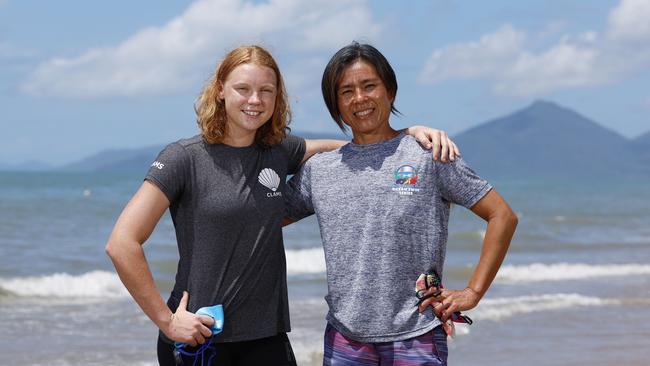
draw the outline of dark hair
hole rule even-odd
[[[332,56],[324,71],[321,86],[324,101],[332,117],[339,127],[345,132],[346,128],[339,110],[337,100],[337,85],[342,74],[347,67],[359,60],[366,62],[373,66],[376,70],[379,77],[386,88],[389,95],[393,100],[391,104],[391,112],[396,115],[401,114],[394,106],[394,102],[398,87],[395,73],[388,61],[376,48],[368,44],[363,44],[353,41],[352,43],[342,48]]]

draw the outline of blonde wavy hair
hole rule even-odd
[[[265,145],[271,145],[279,143],[286,135],[286,131],[291,118],[291,114],[285,87],[278,65],[270,53],[262,47],[255,45],[239,46],[229,52],[217,67],[214,73],[195,102],[195,110],[197,117],[197,123],[205,140],[210,143],[222,143],[226,133],[227,117],[224,100],[218,98],[220,88],[222,88],[229,74],[238,66],[244,64],[252,64],[269,67],[275,72],[277,83],[277,92],[273,115],[269,120],[256,131],[255,142]]]

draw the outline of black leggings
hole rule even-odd
[[[296,361],[288,338],[286,333],[281,333],[271,337],[247,341],[223,343],[214,343],[215,354],[211,364],[214,366],[257,366],[261,365],[278,366],[296,366]],[[194,357],[182,356],[182,363],[177,364],[173,353],[174,346],[164,341],[159,336],[157,348],[158,358],[160,366],[192,366],[194,362]],[[209,349],[204,356],[206,362],[213,352]],[[202,364],[200,360],[196,364],[198,365]]]

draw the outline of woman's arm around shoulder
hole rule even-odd
[[[302,162],[303,163],[316,153],[323,152],[327,152],[335,150],[348,143],[348,141],[331,139],[305,139],[305,153],[303,157]]]
[[[456,157],[460,156],[460,151],[456,144],[451,139],[445,131],[423,126],[415,125],[402,130],[405,133],[414,137],[419,142],[421,146],[427,149],[432,149],[432,156],[434,161],[440,160],[443,162],[454,161]]]
[[[445,131],[440,130],[424,126],[415,125],[402,130],[405,134],[413,136],[425,149],[432,149],[433,160],[440,160],[444,162],[450,161],[454,161],[457,156],[460,156],[460,150]],[[349,141],[329,139],[321,139],[313,140],[305,139],[305,152],[302,162],[303,163],[316,153],[321,152],[333,151],[348,143]]]

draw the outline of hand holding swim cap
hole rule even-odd
[[[189,295],[185,290],[176,311],[172,316],[168,328],[164,333],[171,339],[177,342],[181,342],[194,347],[200,344],[205,344],[205,337],[209,337],[213,334],[210,329],[214,323],[213,317],[202,315],[197,315],[187,311],[187,307]]]
[[[461,291],[449,290],[444,288],[436,271],[432,268],[426,273],[421,274],[416,281],[415,291],[418,302],[419,311],[422,312],[429,306],[431,306],[435,315],[441,320],[443,328],[448,336],[454,337],[455,329],[454,322],[470,324],[474,322],[467,316],[461,314],[461,310],[469,310],[477,305],[481,297],[479,293],[468,287]]]
[[[481,298],[480,294],[472,289],[468,287],[462,290],[451,290],[443,288],[440,297],[442,301],[434,305],[434,311],[436,315],[440,317],[441,321],[445,322],[451,318],[454,313],[472,309],[477,306]]]
[[[442,287],[434,286],[427,289],[416,289],[416,297],[418,298],[418,302],[416,304],[419,308],[420,312],[424,311],[428,305],[434,304],[440,301],[439,297],[442,292]]]

